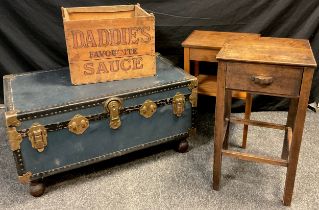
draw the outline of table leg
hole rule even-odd
[[[188,73],[190,73],[190,54],[189,50],[190,52],[189,48],[184,48],[184,70]]]
[[[199,61],[194,61],[194,75],[196,78],[199,74]]]
[[[220,62],[218,66],[217,81],[217,92],[216,99],[215,118],[215,122],[214,143],[214,154],[213,175],[213,189],[215,190],[219,190],[221,174],[222,152],[222,148],[224,132],[225,118],[224,119],[225,113],[225,77],[226,65],[224,62]]]
[[[246,95],[245,108],[245,116],[244,118],[249,120],[251,115],[252,101],[252,97],[251,93],[248,93],[247,91]],[[248,125],[244,125],[243,132],[243,137],[242,148],[244,148],[245,150],[247,143],[248,127]]]
[[[225,113],[224,118],[230,118],[231,111],[232,99],[232,92],[231,90],[227,90],[225,93]],[[229,122],[225,122],[224,128],[226,125],[227,126],[227,127],[225,131],[225,138],[223,140],[223,149],[228,149],[229,139],[229,131],[230,127]],[[228,127],[227,125],[225,124],[228,124]]]
[[[295,119],[291,145],[289,153],[288,161],[288,165],[286,177],[284,194],[283,199],[283,204],[290,207],[292,198],[297,167],[301,142],[302,141],[302,137],[306,113],[311,86],[313,73],[313,69],[305,68],[304,70],[302,82],[300,92],[299,101],[297,105],[297,110]]]
[[[294,130],[294,126],[295,118],[297,113],[297,109],[299,98],[291,98],[290,101],[289,108],[286,125],[287,126],[292,128],[292,130]],[[281,158],[284,159],[288,160],[288,131],[286,128],[285,133],[285,135],[283,145]]]

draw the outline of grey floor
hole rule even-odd
[[[275,166],[259,164],[224,158],[222,172],[222,182],[220,191],[213,191],[211,187],[212,173],[212,153],[213,149],[212,138],[213,130],[212,113],[199,114],[199,122],[198,135],[190,139],[191,148],[188,153],[180,154],[171,149],[169,144],[159,149],[153,149],[145,151],[114,161],[107,161],[101,164],[53,177],[47,180],[47,189],[45,195],[39,198],[33,198],[28,193],[28,187],[18,183],[11,153],[7,146],[4,136],[4,127],[0,130],[2,137],[0,147],[0,209],[246,209],[319,209],[319,184],[318,180],[319,168],[318,161],[319,157],[318,120],[318,114],[308,111],[296,180],[292,206],[288,208],[283,206],[281,201],[282,197],[285,177],[285,168]],[[248,138],[248,151],[257,153],[270,155],[279,157],[282,144],[283,132],[268,129],[255,127],[251,127]],[[253,119],[283,123],[286,116],[286,112],[261,112],[252,114]],[[232,126],[230,139],[233,149],[237,149],[241,138],[242,126]]]

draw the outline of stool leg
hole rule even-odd
[[[225,114],[224,118],[229,118],[231,113],[232,97],[232,92],[229,90],[228,89],[225,93]],[[226,122],[226,124],[228,124],[227,128],[225,132],[225,139],[223,139],[223,149],[228,149],[229,139],[229,131],[230,127],[229,122]]]
[[[199,61],[194,61],[194,75],[196,78],[199,74]]]
[[[300,148],[301,144],[304,125],[306,112],[307,108],[311,85],[312,81],[313,69],[305,68],[302,81],[300,92],[299,101],[297,107],[296,115],[295,119],[291,145],[289,153],[288,161],[288,165],[286,177],[284,194],[283,198],[283,202],[285,206],[290,206],[292,198],[297,167],[299,155]]]
[[[249,120],[251,115],[252,102],[252,98],[251,94],[247,92],[246,94],[245,111],[245,116],[244,118]],[[247,143],[248,127],[248,125],[244,125],[243,132],[243,137],[242,148],[244,148],[245,150]]]
[[[188,73],[190,73],[190,54],[189,50],[190,52],[189,48],[184,48],[184,70]]]
[[[295,118],[297,112],[298,100],[299,102],[298,98],[291,98],[290,101],[289,109],[287,119],[286,125],[294,130],[294,126]],[[283,145],[281,158],[287,160],[288,158],[288,152],[289,154],[288,147],[288,133],[286,128],[285,133],[285,135]]]
[[[217,81],[217,93],[216,97],[215,118],[215,122],[214,143],[214,154],[213,175],[213,189],[215,190],[219,190],[221,174],[222,153],[222,149],[225,120],[224,115],[225,117],[225,75],[226,67],[225,63],[221,62],[220,62],[218,66]]]

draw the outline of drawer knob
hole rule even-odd
[[[252,80],[255,84],[264,85],[269,85],[273,82],[273,78],[270,76],[257,75],[255,76],[251,76],[250,80],[251,78],[251,82]]]

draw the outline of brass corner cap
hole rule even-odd
[[[32,174],[31,172],[28,172],[22,175],[23,176],[18,176],[19,182],[22,184],[26,184],[30,183]]]
[[[189,136],[195,136],[197,132],[197,129],[193,127],[189,129]]]
[[[12,74],[8,74],[10,75],[4,75],[3,78],[5,80],[11,80],[15,78],[16,77]]]
[[[188,86],[189,88],[189,89],[193,90],[191,89],[197,88],[198,84],[198,80],[199,79],[195,78],[192,80],[191,81]]]
[[[17,115],[17,111],[15,110],[11,110],[6,112],[5,113],[6,126],[9,127],[17,127],[21,125],[21,122],[18,120]]]

